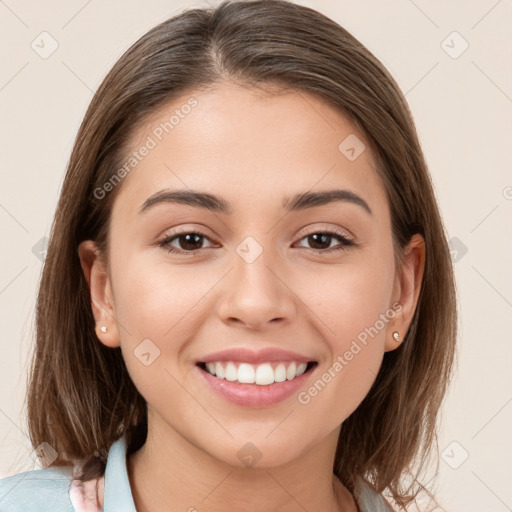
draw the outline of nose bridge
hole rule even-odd
[[[247,235],[238,245],[235,250],[236,254],[234,261],[234,279],[240,284],[236,288],[240,291],[274,293],[278,293],[282,284],[278,285],[275,281],[280,281],[272,269],[280,267],[277,257],[278,251],[272,245],[272,236],[268,234],[259,234],[257,235]],[[247,290],[247,288],[252,288],[252,290]]]
[[[261,243],[252,235],[246,236],[235,249],[233,264],[230,281],[221,302],[220,313],[224,319],[235,318],[250,326],[262,325],[276,318],[290,318],[295,309],[294,305],[293,294],[286,285],[279,269],[281,267],[278,256],[279,252],[276,248],[271,246],[272,236],[268,235],[257,235]]]

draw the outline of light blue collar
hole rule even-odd
[[[126,443],[124,435],[112,444],[109,450],[105,471],[104,492],[104,501],[103,512],[114,512],[118,511],[129,512],[136,512],[128,476],[126,461]]]

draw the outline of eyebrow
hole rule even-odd
[[[234,211],[233,205],[222,198],[211,194],[197,191],[185,190],[166,190],[164,189],[152,195],[144,202],[139,211],[140,216],[151,208],[159,204],[172,203],[182,204],[194,207],[205,209],[215,213],[229,215],[233,215]],[[285,210],[290,212],[297,211],[341,201],[355,204],[361,206],[368,214],[372,215],[372,211],[366,201],[351,191],[344,189],[337,189],[327,191],[299,193],[289,198],[285,198],[282,205]]]

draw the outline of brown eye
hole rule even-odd
[[[206,235],[200,232],[190,231],[192,232],[184,232],[168,237],[161,241],[158,245],[165,248],[170,252],[183,254],[196,252],[202,248],[203,240],[210,240]],[[170,245],[176,241],[178,242],[178,247]]]
[[[345,250],[349,247],[355,245],[355,243],[348,239],[342,232],[332,231],[321,231],[306,235],[300,240],[306,240],[311,246],[310,248],[316,251],[323,253],[335,252]],[[331,242],[336,239],[341,242],[341,246],[336,248],[337,246],[331,247]]]

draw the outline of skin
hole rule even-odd
[[[272,96],[222,81],[211,91],[192,94],[199,104],[125,177],[113,207],[108,265],[99,257],[93,241],[83,242],[79,248],[82,267],[90,287],[98,339],[108,347],[121,347],[131,378],[148,403],[148,438],[144,446],[126,461],[137,511],[207,511],[235,510],[242,511],[357,511],[352,495],[333,474],[334,456],[341,424],[355,410],[371,388],[385,353],[399,346],[391,334],[397,330],[404,338],[417,305],[424,265],[424,243],[420,235],[415,235],[405,250],[404,267],[395,270],[389,205],[368,147],[355,161],[349,161],[337,148],[350,133],[365,141],[364,135],[345,116],[318,97],[291,90]],[[398,301],[402,308],[308,405],[299,403],[296,394],[272,407],[250,408],[230,404],[199,380],[195,361],[200,357],[235,345],[256,349],[274,347],[306,354],[319,364],[302,389],[310,387],[350,346],[357,335],[373,324]],[[236,214],[229,216],[180,204],[159,204],[140,216],[137,211],[148,197],[163,188],[200,190],[217,195],[232,203]],[[348,188],[368,202],[373,214],[350,202],[338,202],[286,214],[281,200],[299,192]],[[191,233],[200,228],[207,236],[195,242],[197,256],[171,254],[157,243],[179,229]],[[132,150],[139,148],[153,129],[193,96],[189,92],[163,108],[132,136]],[[338,227],[358,245],[327,254],[324,250],[342,245],[337,237],[315,245],[309,235]],[[147,367],[132,352],[147,337],[159,348],[161,354]],[[250,264],[238,255],[236,248],[249,235],[262,247],[263,253]],[[246,467],[236,453],[250,441],[262,454],[255,467]],[[174,248],[192,251],[182,236],[171,243]]]

